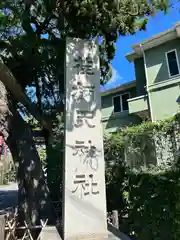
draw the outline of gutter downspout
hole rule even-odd
[[[141,44],[139,45],[143,56],[144,64],[145,73],[146,81],[146,88],[148,96],[148,99],[150,111],[150,116],[153,123],[154,121],[154,119],[152,109],[152,104],[150,90],[149,91],[148,76],[147,69],[146,56],[143,48]]]

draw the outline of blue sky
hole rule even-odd
[[[147,30],[145,31],[140,31],[135,34],[136,35],[130,36],[124,36],[119,38],[116,47],[116,55],[113,61],[112,62],[113,72],[113,76],[111,80],[101,89],[103,90],[108,89],[116,86],[130,81],[135,80],[134,66],[133,63],[129,63],[126,59],[124,55],[132,50],[131,46],[134,44],[146,39],[152,36],[153,35],[166,30],[171,27],[178,21],[180,21],[180,3],[176,1],[176,3],[173,8],[169,9],[169,11],[165,16],[165,14],[161,12],[156,15],[157,16],[151,17],[150,16],[149,21],[147,25]]]

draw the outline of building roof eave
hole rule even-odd
[[[101,96],[106,96],[111,94],[114,93],[121,91],[124,91],[132,87],[135,87],[136,85],[136,80],[132,81],[129,82],[118,86],[110,89],[106,91],[102,92],[101,91]]]
[[[140,46],[141,45],[145,51],[146,50],[153,48],[169,41],[177,38],[180,37],[180,22],[178,22],[172,28],[154,36],[146,40],[132,46],[132,47],[134,50],[134,51],[129,53],[125,55],[126,59],[130,62],[132,62],[137,59],[140,58],[141,58],[141,54],[139,50]]]

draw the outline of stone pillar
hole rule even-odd
[[[65,129],[65,146],[64,169],[64,177],[63,224],[64,240],[83,239],[103,239],[107,237],[106,205],[105,184],[105,170],[103,144],[103,133],[101,123],[101,106],[100,83],[100,72],[98,46],[95,41],[89,41],[78,39],[74,39],[68,38],[66,43],[65,86],[66,96]]]
[[[4,240],[5,236],[5,215],[0,215],[0,239]]]

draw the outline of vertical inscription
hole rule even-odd
[[[101,122],[100,95],[99,91],[100,85],[100,72],[98,51],[98,47],[94,41],[90,42],[85,40],[75,39],[67,39],[66,64],[66,121],[65,144],[65,173],[64,180],[65,184],[64,199],[64,239],[67,239],[83,235],[85,240],[87,235],[99,235],[106,234],[106,205],[105,188],[104,165],[103,140]]]
[[[88,78],[94,75],[93,68],[94,63],[89,48],[88,50],[87,56],[76,54],[73,60],[73,67],[76,71],[75,72],[78,78],[77,82],[73,84],[72,89],[72,94],[74,101],[80,103],[81,107],[81,101],[87,97],[91,97],[90,105],[95,99],[94,91],[95,89],[95,85],[91,84]],[[75,142],[73,156],[80,156],[79,160],[83,159],[80,163],[87,164],[91,170],[97,170],[98,166],[98,159],[96,158],[96,154],[97,150],[96,146],[92,144],[92,140],[90,140],[86,144],[84,140],[76,140]],[[93,125],[94,111],[85,111],[80,107],[75,109],[76,113],[76,118],[74,124],[74,128],[82,128],[85,124],[87,128],[95,128],[95,123]],[[89,185],[87,178],[83,180],[81,178],[78,183],[81,183],[81,190],[85,190]],[[84,85],[81,81],[81,77],[85,75],[86,77],[86,82]],[[93,172],[89,175],[93,180]],[[77,180],[72,183],[77,185],[78,181]],[[80,177],[85,176],[85,174],[81,175],[75,175]],[[85,192],[84,195],[85,196],[89,195],[89,193]],[[77,188],[71,192],[76,193]],[[96,183],[96,184],[98,188],[98,183]]]

